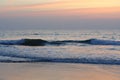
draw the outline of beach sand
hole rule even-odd
[[[103,65],[87,64],[79,64],[63,63],[44,63],[40,62],[42,63],[0,63],[0,80],[120,80],[120,65]]]

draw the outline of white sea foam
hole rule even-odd
[[[100,45],[120,45],[120,41],[118,41],[106,40],[95,39],[91,39],[91,44]]]
[[[63,48],[49,47],[42,47],[44,48],[38,47],[26,47],[20,46],[22,47],[16,46],[1,46],[0,51],[0,62],[62,62],[67,63],[65,62],[70,63],[84,63],[101,64],[118,64],[116,65],[120,64],[120,54],[116,54],[112,53],[114,54],[109,53],[111,54],[97,53],[91,53],[87,52],[82,54],[83,53],[73,53],[69,51],[67,51],[67,48]]]

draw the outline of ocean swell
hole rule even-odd
[[[18,40],[0,40],[0,44],[3,45],[16,45],[31,46],[38,46],[53,45],[67,45],[67,43],[80,43],[84,44],[97,45],[120,45],[120,41],[105,40],[95,39],[81,40],[69,40],[55,41],[50,41],[39,39],[22,39]]]

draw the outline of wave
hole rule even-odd
[[[5,45],[18,45],[31,46],[42,46],[48,43],[47,41],[40,39],[22,39],[18,40],[0,40],[0,44]]]
[[[78,43],[94,45],[115,45],[119,45],[120,42],[119,41],[101,40],[96,39],[80,40],[79,41],[75,40],[71,40],[55,41],[48,41],[40,39],[21,39],[19,40],[0,40],[0,44],[3,44],[1,45],[0,46],[0,62],[7,63],[25,63],[31,62],[29,63],[40,62],[50,62],[67,63],[78,63],[95,64],[103,64],[116,65],[120,65],[120,54],[112,53],[98,53],[93,51],[93,53],[86,52],[76,53],[67,51],[66,47],[65,49],[64,49],[49,47],[24,47],[27,46],[44,46],[49,44],[50,45],[67,45],[67,43]],[[24,45],[22,46],[4,46],[6,45]],[[109,41],[109,44],[108,43]]]
[[[98,45],[120,45],[120,41],[105,40],[95,39],[81,40],[70,40],[56,41],[50,41],[39,39],[22,39],[18,40],[0,40],[0,44],[5,45],[16,45],[31,46],[38,46],[53,45],[66,45],[68,43],[81,43],[85,44]]]
[[[86,56],[79,55],[78,57],[74,57],[73,54],[71,58],[70,56],[68,57],[67,57],[63,54],[64,57],[47,56],[47,55],[43,57],[42,58],[41,54],[37,55],[36,54],[28,53],[20,54],[22,53],[16,54],[17,53],[12,53],[6,52],[8,53],[0,53],[0,62],[13,63],[21,63],[28,62],[32,63],[37,62],[52,62],[67,63],[80,63],[95,64],[103,64],[116,65],[120,65],[120,58],[118,56],[120,55],[116,55],[117,57],[116,56],[115,58],[115,54],[113,58],[112,55],[103,55],[102,57],[96,56],[93,57],[89,56],[89,58],[87,53],[86,55],[84,54]]]
[[[42,62],[50,62],[65,63],[78,63],[93,64],[103,64],[116,65],[120,65],[120,60],[118,59],[119,60],[115,59],[100,58],[55,58],[41,57],[35,57],[34,56],[32,57],[33,56],[29,57],[25,56],[27,57],[23,56],[15,56],[17,57],[13,56],[9,56],[9,58],[5,58],[5,55],[4,57],[3,55],[4,59],[0,59],[0,62],[9,63],[23,63],[28,62],[26,63],[30,62],[28,63]]]

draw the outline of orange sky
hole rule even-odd
[[[103,29],[107,28],[106,29],[112,28],[111,29],[117,28],[115,29],[120,29],[120,0],[0,0],[0,30],[2,26],[3,29],[8,29],[9,26],[10,30],[12,28],[16,28],[16,29],[20,28],[25,29],[23,28],[29,29],[30,28],[49,29],[61,29],[59,28],[65,29],[63,28],[70,29],[68,28],[74,29],[76,26],[76,29]]]
[[[1,10],[0,13],[4,14],[4,13],[8,14],[6,13],[13,13],[14,16],[15,14],[19,16],[20,16],[20,14],[19,13],[22,15],[30,15],[35,16],[33,15],[37,16],[36,15],[38,16],[43,15],[52,15],[50,14],[55,15],[62,16],[71,15],[78,16],[80,15],[88,17],[103,17],[101,16],[105,17],[109,17],[107,16],[114,18],[120,18],[119,13],[120,15],[120,0],[59,0],[61,1],[49,2],[50,3],[34,4],[18,5],[13,5],[15,4],[8,6],[10,5],[2,7],[1,6]],[[16,3],[12,0],[11,5],[13,1],[14,3]],[[7,15],[11,15],[13,14],[9,14]],[[18,14],[17,12],[18,12],[19,12]]]

